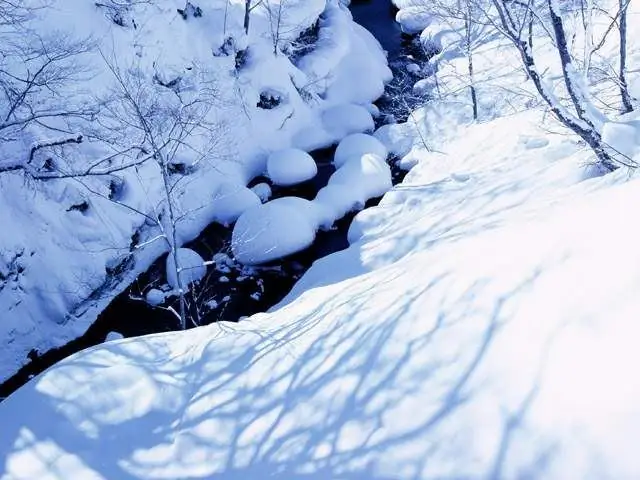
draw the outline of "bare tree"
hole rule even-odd
[[[153,217],[138,211],[156,223],[172,257],[179,301],[179,317],[182,328],[186,328],[189,319],[186,295],[188,288],[184,279],[184,268],[179,253],[181,242],[179,235],[180,222],[185,219],[186,212],[182,212],[176,196],[179,183],[185,179],[187,173],[203,160],[212,160],[212,155],[222,133],[220,124],[210,121],[209,116],[216,103],[217,91],[214,83],[202,82],[195,86],[182,87],[179,80],[169,86],[151,82],[136,68],[122,69],[112,60],[104,59],[115,79],[116,87],[104,105],[104,113],[101,123],[111,135],[108,139],[117,143],[121,148],[134,147],[142,158],[150,157],[158,166],[162,183],[163,199],[162,204],[154,209],[157,213]],[[182,159],[186,157],[191,159],[186,165]],[[197,145],[208,145],[204,150]]]
[[[517,2],[509,0],[491,0],[497,15],[496,27],[512,42],[519,52],[524,68],[539,94],[559,121],[574,132],[589,145],[597,157],[599,166],[607,172],[616,168],[616,159],[612,158],[612,151],[604,144],[599,130],[605,116],[592,104],[584,79],[576,67],[569,49],[566,32],[559,5],[556,0]],[[548,87],[536,62],[530,38],[525,32],[532,21],[543,21],[545,12],[539,6],[545,6],[548,25],[543,25],[549,29],[562,69],[564,87],[568,98],[568,105]]]
[[[93,48],[94,44],[90,38],[76,39],[60,32],[41,34],[29,23],[40,9],[27,8],[22,0],[0,0],[0,145],[19,144],[27,132],[38,138],[27,158],[16,158],[16,154],[9,159],[0,163],[0,172],[22,168],[29,161],[33,159],[33,153],[44,145],[80,143],[82,136],[77,133],[79,126],[97,114],[97,107],[87,102],[88,94],[83,95],[78,83],[89,78],[90,74],[82,61],[83,56]],[[74,87],[77,93],[72,100],[67,92]]]

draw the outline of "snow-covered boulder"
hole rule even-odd
[[[261,200],[255,192],[246,187],[228,182],[221,184],[214,196],[213,200],[214,220],[224,225],[228,225],[232,223],[245,211],[250,208],[262,204]]]
[[[232,251],[236,259],[241,263],[249,265],[265,263],[300,251],[311,245],[314,241],[317,228],[317,224],[310,213],[310,208],[300,203],[281,198],[261,205],[248,210],[240,216],[234,227],[232,235]]]
[[[408,6],[410,7],[400,9],[396,15],[396,21],[401,25],[402,29],[405,33],[414,34],[420,32],[431,23],[432,19],[431,15],[425,11],[425,7],[415,6]]]
[[[121,333],[113,331],[111,331],[106,335],[105,340],[105,342],[107,342],[119,340],[124,338],[124,337]]]
[[[165,300],[166,296],[164,292],[158,289],[153,288],[149,290],[145,296],[145,299],[148,304],[152,306],[157,306],[162,304]]]
[[[275,151],[268,157],[267,164],[267,174],[276,185],[285,186],[293,185],[299,183],[312,179],[317,173],[317,166],[312,156],[303,150],[292,148]]]
[[[336,183],[327,185],[318,191],[314,200],[317,205],[325,210],[331,217],[335,221],[343,217],[348,213],[357,209],[360,205],[359,199],[354,198],[353,189],[347,185]]]
[[[271,197],[272,195],[272,190],[270,186],[266,183],[260,183],[250,188],[258,197],[261,201],[263,203],[267,202]]]
[[[191,284],[199,282],[206,275],[206,267],[202,258],[197,252],[187,248],[180,248],[177,250],[178,264],[180,271],[180,277],[183,288]],[[178,280],[174,258],[173,254],[169,253],[166,262],[166,273],[168,284],[173,288],[178,288]]]
[[[361,133],[357,133],[348,136],[341,140],[334,154],[334,165],[339,168],[352,158],[359,158],[363,155],[368,154],[372,154],[380,157],[386,159],[388,152],[387,148],[376,138],[370,135]]]
[[[329,180],[329,185],[341,185],[347,187],[351,194],[355,204],[364,207],[365,202],[370,199],[381,196],[389,190],[392,186],[392,177],[390,167],[383,158],[374,154],[365,154],[359,158],[349,160],[332,175]]]
[[[373,131],[375,127],[372,116],[368,109],[360,105],[348,104],[342,104],[325,110],[322,115],[322,122],[325,129],[333,138],[340,139],[347,135],[358,132]]]

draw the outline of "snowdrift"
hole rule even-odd
[[[424,153],[403,183],[385,196],[380,206],[359,214],[352,228],[350,248],[316,262],[286,300],[272,310],[236,324],[217,324],[190,331],[110,342],[71,357],[44,373],[0,404],[0,479],[127,478],[431,479],[448,478],[635,478],[640,476],[640,461],[634,449],[640,418],[640,380],[636,374],[640,276],[640,223],[626,208],[640,202],[639,180],[621,172],[586,181],[580,163],[589,157],[570,137],[550,136],[540,129],[541,116],[533,112],[465,129],[460,139],[442,146],[446,153]]]

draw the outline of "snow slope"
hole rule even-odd
[[[236,324],[217,324],[190,331],[111,342],[67,358],[0,404],[0,479],[132,478],[433,479],[440,478],[638,478],[640,462],[634,448],[640,423],[640,381],[635,373],[640,351],[636,349],[640,251],[640,223],[625,209],[640,202],[639,181],[621,170],[604,178],[584,180],[586,153],[571,137],[547,135],[540,114],[534,111],[463,129],[461,137],[441,145],[441,153],[424,154],[402,184],[386,195],[379,207],[361,212],[350,232],[352,247],[316,262],[287,299],[272,310]]]
[[[135,75],[154,97],[171,96],[170,90],[159,84],[177,81],[189,95],[214,85],[218,98],[206,120],[215,125],[215,133],[192,136],[190,149],[180,149],[178,159],[194,171],[188,175],[175,177],[174,198],[180,219],[178,241],[193,239],[209,222],[232,223],[246,209],[260,203],[257,196],[244,187],[250,179],[265,171],[269,152],[293,146],[306,149],[328,145],[353,132],[371,129],[373,124],[368,105],[380,95],[390,75],[382,49],[369,33],[353,22],[347,9],[334,0],[285,0],[278,47],[286,51],[291,41],[320,17],[319,40],[311,52],[294,63],[282,53],[274,56],[271,23],[265,6],[253,9],[248,37],[243,30],[244,0],[203,0],[195,2],[202,10],[202,16],[183,19],[176,10],[184,8],[184,0],[157,2],[87,2],[83,0],[53,0],[36,11],[28,26],[45,38],[91,39],[91,48],[75,60],[74,68],[86,74],[65,86],[64,95],[73,106],[113,91],[115,82],[102,56]],[[0,310],[3,316],[0,325],[0,383],[22,366],[31,348],[41,352],[63,344],[85,332],[109,301],[168,248],[156,225],[134,212],[134,208],[158,219],[165,206],[159,169],[153,162],[106,177],[38,182],[26,178],[20,171],[0,174]],[[114,145],[94,139],[58,152],[71,169],[80,170],[106,155],[113,155]],[[35,125],[20,134],[16,142],[0,142],[0,166],[27,156],[32,144],[50,139],[51,133]],[[103,123],[75,124],[80,134],[89,129],[94,136],[121,134],[121,139],[135,138],[137,133],[120,125],[113,131],[100,131]],[[122,185],[124,208],[108,200],[112,178]],[[281,103],[271,110],[257,107],[262,94],[276,95]],[[121,5],[123,14],[117,26],[106,5]],[[236,50],[248,48],[242,68],[236,68]],[[356,111],[359,115],[330,123],[337,113]],[[345,75],[361,87],[354,92],[345,86]],[[25,0],[28,5],[45,5],[39,0]],[[353,71],[354,57],[363,70]],[[3,68],[23,68],[3,62]],[[270,0],[271,7],[278,8],[278,0]],[[235,39],[231,46],[224,44],[227,38]],[[339,45],[327,40],[340,38]]]

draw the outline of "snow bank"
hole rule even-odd
[[[0,404],[0,478],[263,478],[365,479],[504,478],[640,478],[640,461],[633,447],[640,427],[640,351],[637,347],[640,276],[640,221],[621,206],[640,204],[639,180],[623,172],[583,182],[580,164],[589,157],[571,138],[546,133],[543,117],[534,111],[465,129],[457,140],[445,143],[446,153],[424,153],[403,184],[356,218],[362,235],[348,249],[316,262],[288,298],[268,313],[256,315],[238,324],[218,324],[189,331],[110,342],[61,362]],[[529,150],[521,137],[549,140],[545,147]]]
[[[604,124],[602,131],[602,138],[604,142],[626,158],[625,162],[634,161],[640,163],[640,120],[631,120],[624,122],[608,122]]]
[[[320,18],[320,38],[311,53],[293,61],[283,53],[273,55],[273,19],[264,2],[252,10],[249,36],[243,31],[244,2],[220,0],[190,3],[202,9],[202,16],[195,17],[190,9],[185,20],[178,12],[186,2],[87,2],[83,0],[51,0],[44,9],[36,9],[27,27],[41,38],[83,39],[91,36],[96,46],[73,61],[72,72],[80,72],[80,78],[63,86],[59,96],[42,91],[42,102],[59,104],[64,98],[74,108],[114,91],[114,79],[100,52],[114,59],[122,70],[131,73],[160,109],[168,107],[175,87],[188,97],[214,90],[219,101],[205,118],[216,128],[188,138],[189,147],[180,148],[175,159],[186,173],[172,176],[174,201],[180,217],[178,237],[181,243],[192,239],[212,221],[230,225],[246,210],[260,204],[260,198],[244,186],[265,170],[268,153],[294,146],[316,148],[330,145],[348,133],[373,129],[371,117],[363,112],[380,93],[390,74],[380,47],[370,35],[352,22],[349,11],[334,0],[288,0],[282,4],[277,43],[284,52],[289,51],[290,43]],[[160,170],[153,161],[114,175],[82,180],[88,189],[74,180],[28,183],[19,172],[0,175],[0,220],[5,234],[0,236],[0,271],[8,280],[0,280],[0,310],[4,312],[0,328],[0,339],[5,347],[0,354],[0,382],[18,370],[33,348],[41,352],[64,344],[85,332],[109,301],[166,251],[165,242],[155,241],[161,232],[154,221],[166,206]],[[81,170],[114,153],[112,142],[89,141],[64,148],[59,160],[64,168]],[[15,136],[18,141],[2,144],[1,162],[28,157],[31,147],[59,137],[35,125]],[[136,144],[137,130],[118,124],[114,130],[94,132],[109,139],[113,135]],[[59,124],[60,128],[88,135],[104,123],[72,121],[72,126]],[[262,92],[277,92],[282,102],[271,110],[259,107]],[[24,73],[22,59],[14,65],[8,57],[3,60],[3,71]],[[51,150],[42,149],[36,157],[38,165],[44,163]],[[121,271],[124,264],[134,266],[114,278],[106,272]],[[105,199],[115,192],[123,207]],[[268,5],[279,9],[280,2],[275,0]],[[149,218],[134,214],[135,210],[148,214]],[[236,66],[236,55],[245,62]],[[26,6],[43,3],[28,0]]]
[[[317,173],[317,167],[314,159],[306,151],[295,149],[286,149],[274,152],[269,157],[267,163],[267,174],[276,185],[287,186],[303,182],[312,179]]]
[[[386,147],[377,139],[371,135],[356,133],[343,138],[338,145],[335,152],[333,163],[339,168],[352,158],[358,158],[365,154],[373,154],[381,158],[386,159],[388,155]]]

